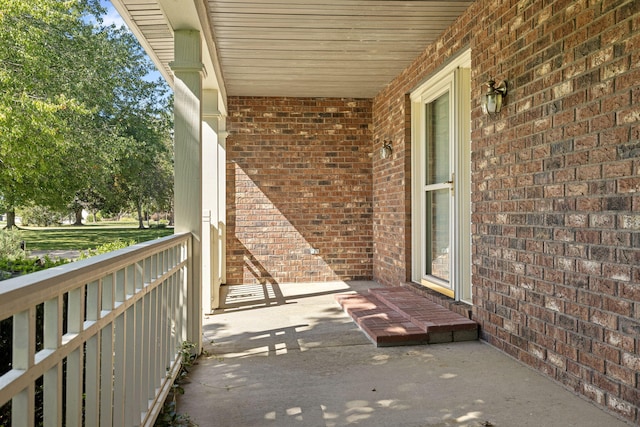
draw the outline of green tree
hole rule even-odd
[[[92,106],[81,101],[76,95],[87,78],[85,65],[90,62],[88,35],[94,33],[82,19],[86,14],[97,12],[96,3],[83,2],[33,1],[0,0],[0,61],[0,189],[5,207],[8,213],[10,227],[15,207],[31,201],[52,206],[60,194],[64,198],[66,178],[59,167],[71,153],[72,143],[88,131],[86,125],[92,115]]]
[[[171,108],[167,107],[154,112],[150,105],[141,105],[142,110],[131,114],[125,114],[120,120],[121,125],[120,132],[121,139],[113,169],[113,190],[109,193],[118,200],[111,203],[129,206],[136,211],[140,228],[144,228],[144,211],[154,206],[165,209],[172,198],[173,188],[173,153],[169,130],[171,126],[170,117],[167,113]]]
[[[130,137],[128,129],[136,116],[141,121],[156,120],[159,116],[159,101],[165,97],[167,88],[161,81],[151,82],[143,79],[153,67],[132,34],[123,28],[101,26],[100,16],[104,13],[97,0],[0,0],[0,123],[0,202],[8,213],[8,227],[12,225],[14,208],[30,204],[47,206],[57,210],[71,207],[76,211],[105,197],[114,165],[121,151],[120,144]]]

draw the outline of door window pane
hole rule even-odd
[[[449,113],[449,94],[448,92],[426,105],[426,118],[427,122],[426,143],[426,162],[427,168],[426,181],[426,185],[441,183],[448,181],[450,176],[449,151],[450,134]]]
[[[450,189],[443,189],[427,192],[427,207],[428,211],[427,238],[428,245],[427,252],[427,274],[431,275],[443,280],[450,281],[450,266],[449,262],[450,250]]]

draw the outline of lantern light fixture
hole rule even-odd
[[[487,90],[482,96],[481,104],[483,113],[486,114],[490,114],[499,113],[503,103],[503,99],[507,94],[507,82],[503,80],[496,85],[496,83],[493,79],[484,84],[487,86]]]
[[[383,145],[380,150],[380,158],[382,159],[386,159],[392,156],[392,150],[391,141],[383,140]]]

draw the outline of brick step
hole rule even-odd
[[[478,327],[477,323],[445,308],[409,290],[400,287],[372,289],[367,295],[359,294],[341,294],[336,296],[337,301],[372,341],[377,347],[390,346],[428,344],[461,341],[476,340],[478,336]]]
[[[403,314],[394,310],[371,295],[351,294],[342,294],[335,297],[337,301],[376,346],[391,346],[425,344],[428,339],[427,333]]]
[[[389,288],[371,289],[369,293],[376,297],[376,298],[397,311],[404,313],[411,321],[419,326],[426,332],[463,331],[477,331],[478,327],[476,322],[450,310],[421,296],[410,290],[399,287]]]

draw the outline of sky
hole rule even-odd
[[[100,0],[100,4],[107,10],[107,14],[103,18],[103,24],[107,26],[114,24],[118,27],[123,26],[127,27],[124,21],[117,11],[113,6],[110,0]],[[148,75],[145,79],[151,81],[157,80],[161,76],[158,71],[154,71]]]
[[[101,0],[100,2],[103,7],[107,9],[107,15],[103,17],[105,25],[109,25],[114,24],[119,27],[125,24],[123,20],[112,4],[109,0]]]

